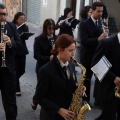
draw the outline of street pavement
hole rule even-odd
[[[41,28],[39,28],[39,26],[29,23],[26,24],[29,26],[30,32],[34,32],[35,34],[28,39],[30,40],[27,40],[27,46],[29,50],[29,54],[27,55],[26,64],[26,72],[20,79],[21,92],[22,96],[18,97],[17,95],[16,99],[17,97],[18,114],[17,120],[39,120],[40,106],[37,107],[37,110],[32,110],[31,105],[33,94],[34,96],[35,89],[37,82],[35,71],[35,67],[36,61],[33,57],[33,48],[34,38],[40,34],[41,32]],[[94,99],[92,96],[93,96],[94,77],[92,78],[91,89],[91,98],[90,103],[91,103],[93,107],[91,111],[87,111],[87,112],[84,116],[84,120],[93,120],[98,116],[99,116],[101,111],[100,109],[93,106],[93,105]],[[2,104],[1,95],[0,97],[0,120],[5,120],[5,115]],[[79,82],[79,78],[81,71],[79,67],[76,67],[78,80]]]

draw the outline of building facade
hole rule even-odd
[[[63,11],[65,7],[71,7],[73,11],[74,16],[78,19],[80,18],[79,13],[83,6],[88,5],[93,5],[91,4],[97,0],[0,0],[7,6],[8,12],[8,19],[11,20],[12,20],[15,13],[19,11],[23,11],[26,15],[27,21],[33,23],[42,27],[43,23],[46,18],[52,18],[56,22],[59,16],[63,15]],[[103,0],[103,3],[106,5],[108,12],[110,20],[112,20],[110,26],[112,27],[116,27],[117,31],[120,27],[120,15],[119,17],[120,8],[119,10],[120,4],[120,0],[115,0],[113,3],[113,0]]]

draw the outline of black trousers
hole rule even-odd
[[[5,111],[6,119],[7,120],[16,120],[17,112],[16,100],[15,89],[16,85],[15,80],[15,75],[11,74],[10,74],[8,70],[1,70],[0,68],[0,87],[2,98],[3,106]]]
[[[21,76],[25,73],[26,59],[26,55],[22,56],[16,56],[16,92],[21,92],[20,85],[20,81],[19,80]]]
[[[115,97],[114,95],[111,99],[104,101],[101,105],[102,110],[102,114],[99,116],[101,119],[102,120],[120,120],[120,99]]]

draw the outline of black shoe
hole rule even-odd
[[[31,106],[33,110],[36,110],[37,108],[37,104],[36,106],[33,102],[31,105]],[[34,105],[33,106],[33,104],[34,104]]]

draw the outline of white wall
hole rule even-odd
[[[54,20],[56,23],[56,19],[59,19],[57,17],[59,9],[58,2],[60,1],[56,0],[47,0],[47,2],[48,3],[44,4],[43,0],[42,0],[41,7],[41,14],[40,23],[40,27],[44,26],[43,25],[44,20],[48,18],[50,18]]]

